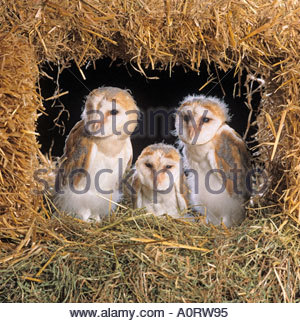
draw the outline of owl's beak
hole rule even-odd
[[[93,123],[91,126],[91,130],[94,132],[98,131],[101,127],[100,122],[96,122],[98,123]]]
[[[195,131],[194,127],[190,127],[189,130],[189,135],[190,139],[193,139],[195,135]]]
[[[93,122],[93,123],[89,125],[88,130],[91,135],[97,135],[100,131],[103,135],[104,127],[105,120],[101,121]]]
[[[92,128],[93,131],[98,131],[103,128],[104,122],[102,121],[98,121],[100,122],[93,123],[91,128]]]
[[[154,188],[157,189],[158,189],[158,186],[162,184],[165,180],[165,178],[166,174],[164,172],[160,172],[157,174],[156,175],[153,171]]]
[[[157,182],[158,184],[162,184],[165,179],[165,173],[159,173],[159,175],[157,177]]]

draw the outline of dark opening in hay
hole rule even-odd
[[[40,81],[41,93],[44,98],[45,113],[38,120],[37,131],[40,135],[39,140],[43,154],[49,153],[50,147],[52,156],[62,156],[66,136],[80,118],[86,95],[95,88],[102,86],[116,86],[122,88],[128,88],[132,93],[141,111],[141,131],[132,136],[134,154],[133,161],[138,157],[143,148],[150,144],[163,141],[174,145],[176,138],[170,134],[170,130],[174,130],[174,119],[171,115],[164,115],[160,110],[172,113],[182,99],[189,94],[198,93],[224,98],[229,107],[232,118],[230,124],[241,136],[245,136],[250,148],[257,144],[253,138],[258,126],[250,126],[255,120],[260,100],[259,82],[253,82],[252,87],[253,94],[248,103],[246,86],[242,86],[250,75],[245,71],[240,75],[234,76],[234,69],[225,72],[217,69],[211,63],[208,67],[205,61],[200,65],[199,72],[184,70],[182,66],[174,67],[171,73],[167,70],[144,70],[149,78],[146,78],[129,64],[124,65],[121,60],[114,62],[107,58],[97,61],[93,64],[88,63],[82,70],[84,74],[84,80],[75,62],[60,73],[60,69],[54,66],[43,69],[43,76]],[[55,99],[48,99],[55,96],[57,89],[66,94]],[[152,117],[150,110],[157,114]],[[164,126],[167,118],[169,120],[168,125]],[[253,111],[250,116],[250,107]]]

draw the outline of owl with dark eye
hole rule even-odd
[[[246,182],[247,175],[250,167],[250,160],[246,145],[242,138],[226,123],[230,120],[226,103],[217,98],[201,95],[192,95],[183,99],[177,111],[175,124],[176,128],[176,133],[179,138],[179,143],[183,148],[183,153],[186,167],[193,171],[189,173],[188,180],[190,192],[190,204],[206,215],[207,222],[217,225],[223,223],[228,227],[235,225],[239,225],[245,218],[244,202],[250,197]]]
[[[185,177],[182,170],[181,160],[181,156],[178,150],[174,147],[163,143],[149,145],[142,151],[135,164],[135,172],[133,176],[133,187],[135,192],[133,196],[133,201],[134,207],[139,208],[145,207],[147,211],[157,215],[167,214],[173,217],[177,218],[183,215],[188,205],[188,191],[185,182]]]
[[[114,87],[101,87],[92,91],[87,97],[82,115],[82,119],[74,126],[66,140],[64,154],[61,159],[60,168],[56,178],[59,186],[54,200],[59,210],[72,214],[85,221],[92,220],[99,221],[113,210],[123,194],[119,189],[119,183],[126,170],[131,167],[132,157],[132,147],[130,135],[135,129],[138,113],[138,109],[134,100],[129,91]],[[122,160],[122,175],[119,171],[118,161]]]

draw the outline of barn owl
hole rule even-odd
[[[132,186],[134,190],[133,201],[134,207],[140,208],[145,207],[147,210],[155,215],[160,215],[167,214],[173,217],[177,218],[181,215],[183,210],[187,209],[188,193],[184,181],[184,174],[181,169],[182,169],[181,157],[177,149],[170,145],[160,143],[148,146],[142,151],[135,164],[135,172],[133,175],[133,182]]]
[[[113,87],[101,87],[92,91],[87,97],[81,120],[74,126],[66,140],[63,156],[61,158],[60,167],[56,179],[56,189],[55,202],[60,210],[73,214],[85,221],[93,219],[99,221],[113,209],[121,197],[120,183],[126,169],[130,168],[132,160],[132,148],[130,136],[137,124],[138,109],[133,98],[128,91]]]
[[[247,176],[250,165],[250,160],[246,146],[241,137],[229,126],[225,123],[230,119],[227,106],[224,102],[214,97],[207,97],[203,95],[194,95],[192,96],[187,96],[181,103],[177,111],[175,125],[176,129],[176,133],[179,138],[179,145],[182,146],[186,170],[189,174],[188,179],[189,188],[191,192],[190,197],[192,205],[202,213],[206,214],[206,221],[215,225],[219,225],[222,221],[227,227],[240,224],[245,218],[244,202],[249,198],[249,190],[246,181]]]

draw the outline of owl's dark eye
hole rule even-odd
[[[203,123],[208,123],[211,119],[206,117],[202,119]]]
[[[190,117],[188,115],[184,115],[183,119],[185,122],[189,122],[190,121]]]
[[[120,112],[118,110],[114,109],[110,111],[110,114],[112,115],[116,115]]]
[[[151,169],[152,167],[153,169],[153,165],[150,163],[145,163],[145,166]]]
[[[166,167],[166,169],[170,169],[174,166],[172,165],[166,165],[165,169]]]

